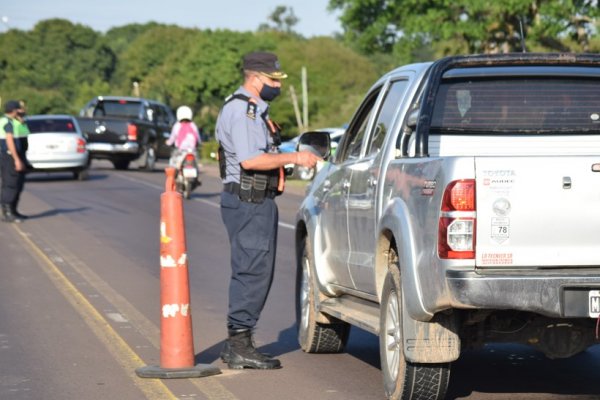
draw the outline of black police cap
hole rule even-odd
[[[273,79],[283,79],[287,78],[287,74],[282,71],[277,57],[275,54],[267,52],[253,52],[245,55],[243,58],[243,69],[253,71],[259,72]]]
[[[20,104],[18,101],[14,100],[9,100],[11,101],[7,101],[4,108],[6,113],[10,113],[21,108]]]

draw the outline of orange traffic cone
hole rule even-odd
[[[222,373],[219,369],[208,364],[194,364],[194,354],[186,245],[182,195],[175,191],[175,169],[169,166],[166,170],[167,178],[165,191],[161,196],[160,246],[161,316],[161,341],[160,366],[148,366],[136,369],[136,374],[143,378],[187,378],[208,376]]]

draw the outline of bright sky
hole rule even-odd
[[[328,0],[258,0],[254,1],[242,0],[93,0],[5,0],[0,3],[0,33],[10,28],[30,30],[38,21],[53,18],[62,18],[88,26],[95,30],[104,32],[112,27],[121,26],[133,23],[157,22],[204,29],[228,29],[236,31],[255,31],[261,23],[268,23],[268,17],[279,5],[293,8],[294,13],[299,20],[294,29],[303,36],[308,37],[323,35],[331,35],[342,31],[338,20],[339,12],[332,13],[327,10]]]

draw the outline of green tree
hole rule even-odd
[[[394,54],[396,59],[405,62],[458,53],[481,53],[522,51],[521,23],[527,46],[538,51],[590,51],[590,38],[596,35],[595,24],[600,12],[596,0],[504,0],[493,2],[478,0],[374,0],[370,1],[354,0],[330,0],[328,8],[342,10],[341,22],[344,29],[344,40],[361,51],[370,54],[381,52]]]
[[[111,50],[103,44],[100,34],[87,27],[61,19],[53,19],[38,23],[32,31],[24,32],[13,29],[0,37],[0,74],[3,78],[0,84],[0,92],[4,97],[21,98],[27,100],[30,112],[76,112],[80,106],[71,101],[78,97],[81,90],[87,87],[100,85],[111,77],[115,65],[115,57]]]
[[[145,24],[130,24],[110,29],[104,36],[104,40],[106,44],[113,52],[113,53],[119,57],[124,51],[128,49],[133,42],[137,39],[137,37],[154,28],[163,26],[164,25],[154,22],[150,22]]]
[[[165,64],[179,61],[181,57],[179,53],[189,49],[189,38],[196,34],[196,30],[164,25],[155,25],[139,34],[120,55],[118,65],[112,80],[113,89],[118,90],[112,94],[123,95],[132,95],[132,83],[136,82],[140,85],[141,97],[147,97],[151,95],[160,100],[167,101],[169,96],[157,87],[156,83],[148,82],[149,77],[154,75],[155,70],[161,70]]]
[[[276,7],[274,11],[270,14],[268,18],[269,22],[261,24],[257,30],[261,31],[275,30],[280,32],[293,33],[293,28],[299,21],[294,12],[293,7],[280,6]]]
[[[389,56],[377,56],[377,64],[335,39],[325,37],[306,39],[297,34],[275,29],[256,32],[235,32],[227,30],[200,30],[153,23],[144,25],[133,24],[112,29],[104,35],[84,26],[59,19],[42,21],[31,31],[12,30],[0,34],[0,97],[4,100],[11,98],[27,100],[30,113],[77,113],[86,102],[98,95],[132,95],[132,82],[139,82],[140,96],[164,101],[174,109],[183,104],[191,106],[195,112],[194,120],[209,132],[213,132],[216,119],[226,97],[242,83],[242,55],[252,51],[269,51],[277,53],[284,70],[291,76],[284,82],[282,95],[274,101],[271,113],[272,118],[283,125],[286,138],[299,134],[289,89],[292,84],[301,95],[301,68],[306,67],[308,71],[308,83],[310,128],[341,125],[346,122],[358,104],[364,93],[382,71],[391,65]]]

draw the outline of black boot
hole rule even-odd
[[[270,357],[257,351],[254,346],[252,339],[252,334],[250,329],[238,330],[229,331],[229,337],[221,353],[221,357],[228,365],[229,369],[241,369],[245,368],[260,369],[274,369],[281,368],[281,364],[279,360]]]
[[[21,223],[22,219],[15,215],[12,211],[10,205],[4,204],[2,204],[2,221],[6,222],[15,223]]]
[[[220,357],[223,363],[228,363],[231,358],[231,347],[229,339],[227,339],[224,343],[223,347],[220,354]],[[273,356],[268,353],[260,353],[269,358],[273,358],[271,357]]]
[[[28,216],[22,214],[17,211],[17,207],[15,203],[10,206],[12,214],[16,216],[18,218],[22,220],[24,220],[28,218]]]

